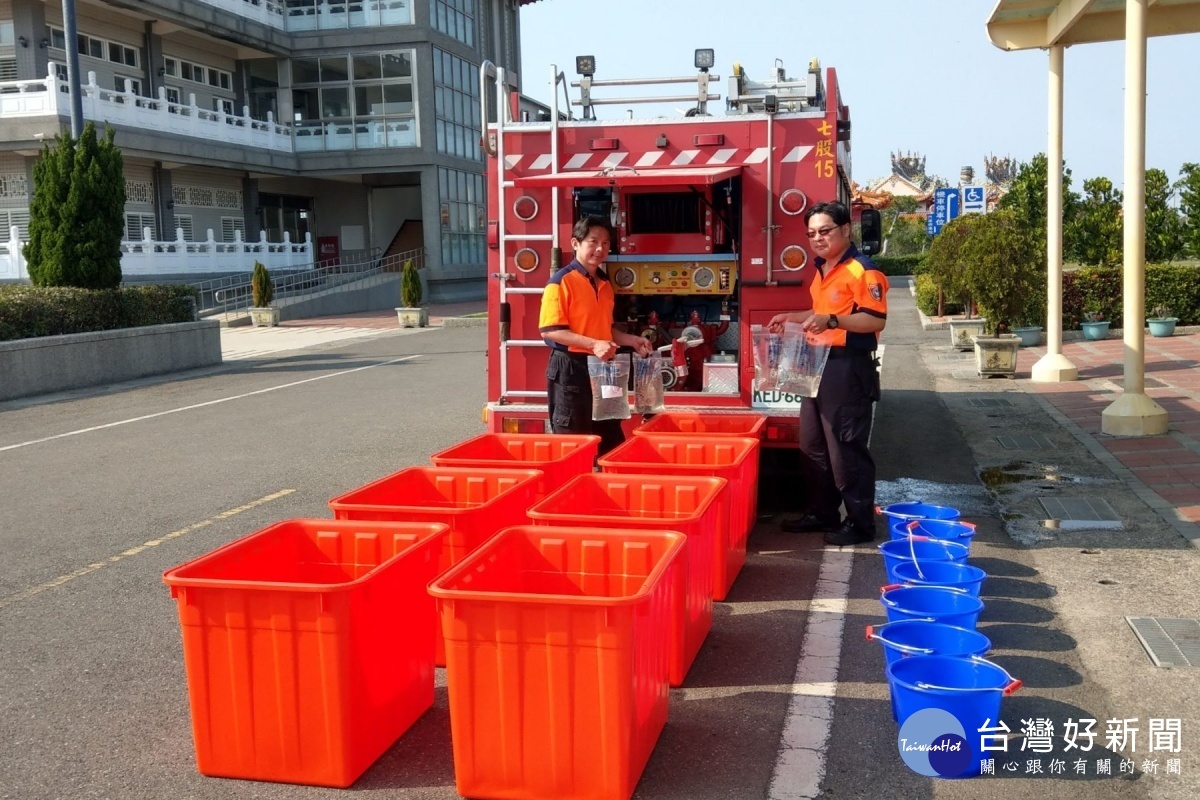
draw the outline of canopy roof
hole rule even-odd
[[[1125,39],[1125,14],[1126,0],[999,0],[987,21],[988,36],[994,45],[1005,50],[1045,48],[1055,45],[1066,45],[1121,40]],[[1147,36],[1157,36],[1200,32],[1200,0],[1148,0]]]

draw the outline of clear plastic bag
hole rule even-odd
[[[775,391],[778,386],[778,373],[782,349],[782,336],[771,332],[760,325],[751,325],[751,331],[753,350],[755,375],[754,380],[754,389],[758,391]]]
[[[641,414],[653,414],[665,412],[665,392],[662,372],[664,359],[656,353],[645,358],[635,355],[631,358],[634,378],[634,412]]]
[[[603,361],[594,356],[588,356],[588,365],[593,401],[593,420],[630,419],[631,413],[628,398],[630,363],[628,359],[623,357],[616,357],[608,361]]]
[[[780,354],[775,374],[776,384],[774,388],[781,392],[804,397],[816,397],[823,371],[828,358],[832,336],[828,333],[818,334],[806,332],[800,324],[788,322],[779,345]]]

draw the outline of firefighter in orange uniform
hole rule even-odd
[[[584,217],[573,227],[571,244],[576,258],[552,275],[542,296],[539,324],[540,333],[552,350],[547,369],[548,407],[552,432],[600,435],[599,455],[605,454],[625,440],[620,420],[593,421],[592,416],[592,395],[587,360],[589,354],[606,361],[612,359],[620,346],[632,347],[639,355],[648,356],[654,351],[648,339],[621,331],[614,326],[613,314],[615,295],[603,266],[608,257],[614,236],[609,223],[601,217]]]
[[[888,281],[875,264],[859,252],[851,240],[851,215],[843,203],[831,202],[814,205],[804,214],[818,272],[810,288],[813,309],[776,315],[768,325],[772,331],[781,333],[786,322],[802,323],[805,329],[817,333],[832,332],[833,344],[816,397],[803,400],[800,417],[800,452],[808,503],[803,517],[782,522],[784,532],[822,532],[827,544],[850,545],[874,540],[875,465],[868,448],[874,402],[880,399],[880,385],[875,354],[879,333],[886,326]],[[846,507],[846,520],[840,520],[839,504]]]

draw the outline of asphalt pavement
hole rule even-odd
[[[941,331],[923,331],[906,289],[893,288],[874,438],[881,501],[943,500],[980,525],[971,560],[988,571],[980,630],[992,638],[994,659],[1026,683],[1001,709],[1012,734],[994,775],[967,781],[934,780],[909,771],[899,758],[879,646],[862,638],[864,625],[881,623],[882,561],[874,547],[824,548],[817,537],[782,535],[777,524],[791,497],[764,503],[746,567],[726,602],[716,604],[714,627],[683,687],[672,691],[670,718],[636,793],[641,798],[881,797],[885,798],[1200,797],[1200,761],[1192,753],[1200,717],[1200,672],[1154,667],[1123,617],[1200,617],[1197,559],[1180,515],[1149,496],[1132,471],[1096,455],[1096,436],[1060,414],[1028,381],[972,379]],[[215,369],[0,405],[0,544],[0,798],[289,798],[338,796],[337,790],[204,778],[195,772],[177,614],[161,572],[281,518],[328,515],[328,498],[405,466],[427,463],[429,454],[480,431],[485,337],[480,327],[401,331],[359,319],[294,324],[295,338],[237,344],[241,357]],[[444,675],[439,669],[435,705],[354,786],[395,798],[455,798]],[[1119,518],[1120,530],[1046,526],[1044,500],[1104,500]],[[1096,718],[1096,747],[1084,755],[1063,744],[1064,722]],[[1150,720],[1181,720],[1178,751],[1151,751]],[[1053,751],[1036,753],[1021,734],[1024,719],[1054,725]],[[1137,719],[1138,740],[1123,751],[1106,745],[1106,722]],[[1114,758],[1112,778],[1095,774],[1095,760]],[[1121,775],[1118,760],[1134,761],[1133,773]],[[1014,435],[1031,447],[1012,450]]]

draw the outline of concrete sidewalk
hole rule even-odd
[[[477,323],[471,315],[486,312],[486,302],[481,300],[472,302],[434,305],[429,306],[429,329],[401,329],[395,310],[370,311],[350,314],[281,321],[277,327],[270,328],[236,327],[223,327],[220,331],[223,361],[255,360],[297,350],[345,344],[355,341],[387,335],[408,335],[448,325]],[[480,319],[477,324],[486,324],[486,319]]]

